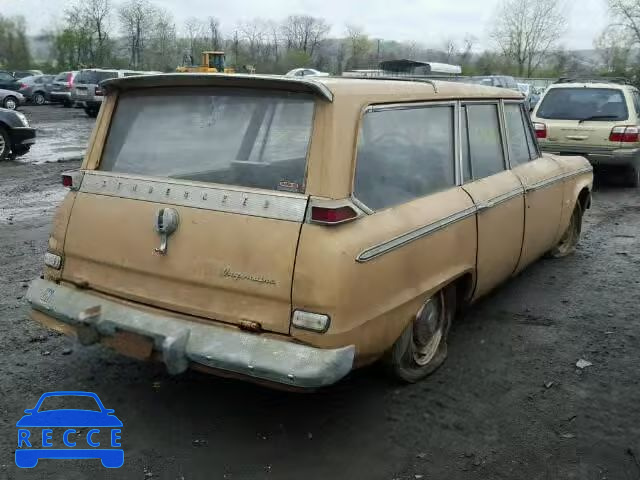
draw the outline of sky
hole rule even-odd
[[[151,0],[157,5],[165,8],[172,13],[179,29],[186,19],[191,16],[205,18],[211,15],[219,18],[223,32],[231,34],[238,22],[250,20],[257,17],[278,20],[292,14],[306,14],[325,18],[332,26],[331,35],[343,36],[346,23],[361,26],[371,37],[407,41],[415,41],[430,47],[441,47],[448,38],[461,40],[467,34],[473,34],[478,40],[477,49],[492,47],[488,36],[489,26],[499,0],[231,0]],[[608,22],[605,0],[565,0],[568,20],[567,30],[560,44],[569,49],[593,49],[593,42]],[[72,0],[0,0],[0,14],[5,16],[22,15],[27,19],[30,35],[60,25],[64,9]]]

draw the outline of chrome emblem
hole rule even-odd
[[[171,208],[162,208],[157,211],[155,222],[155,230],[160,235],[161,239],[160,247],[154,249],[155,253],[162,255],[166,255],[168,246],[168,237],[175,232],[179,224],[179,216],[176,210]]]

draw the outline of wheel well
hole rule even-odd
[[[455,280],[452,285],[455,289],[457,308],[459,310],[469,303],[471,299],[473,292],[474,286],[474,282],[473,275],[468,272],[463,275]]]
[[[583,212],[590,208],[591,204],[591,193],[587,187],[583,188],[578,197],[578,201],[580,204],[581,208]]]

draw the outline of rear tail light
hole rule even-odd
[[[28,85],[23,83],[21,83],[20,88],[21,90],[29,88],[28,87]]]
[[[640,141],[640,128],[636,126],[617,126],[612,129],[610,134],[609,141],[617,143],[635,143]]]
[[[311,211],[311,222],[314,223],[328,225],[335,225],[355,220],[358,216],[358,212],[353,207],[346,205],[341,206],[332,207],[318,206],[312,206]]]
[[[44,261],[45,265],[51,268],[58,270],[61,268],[62,264],[62,257],[58,255],[48,252],[46,252],[44,257]]]
[[[545,124],[541,123],[535,123],[533,124],[537,139],[543,139],[547,138],[547,129]]]
[[[292,321],[292,325],[297,328],[308,330],[320,333],[324,333],[328,330],[330,323],[330,317],[327,315],[297,310],[293,312]]]
[[[80,171],[72,171],[68,172],[62,172],[62,185],[73,190],[78,190],[80,187],[84,173]]]

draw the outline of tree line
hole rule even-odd
[[[190,17],[179,26],[170,12],[149,0],[77,0],[65,10],[63,25],[42,37],[50,44],[50,59],[43,69],[60,70],[88,67],[110,67],[170,71],[194,58],[197,63],[203,50],[225,50],[229,64],[238,67],[251,64],[260,73],[283,73],[294,67],[312,67],[338,74],[345,70],[375,68],[381,60],[408,58],[463,65],[464,74],[512,74],[522,77],[585,74],[635,75],[639,61],[634,47],[640,44],[640,0],[606,0],[612,22],[593,43],[600,57],[598,64],[591,64],[561,47],[568,22],[568,0],[501,0],[492,18],[490,32],[492,48],[478,51],[476,38],[469,34],[456,38],[444,38],[439,46],[428,48],[418,43],[372,38],[361,25],[346,25],[340,38],[330,37],[331,26],[325,19],[308,15],[292,15],[280,20],[256,19],[223,26],[217,17]],[[0,65],[17,69],[33,66],[26,36],[26,21],[22,18],[4,18],[0,15]]]

